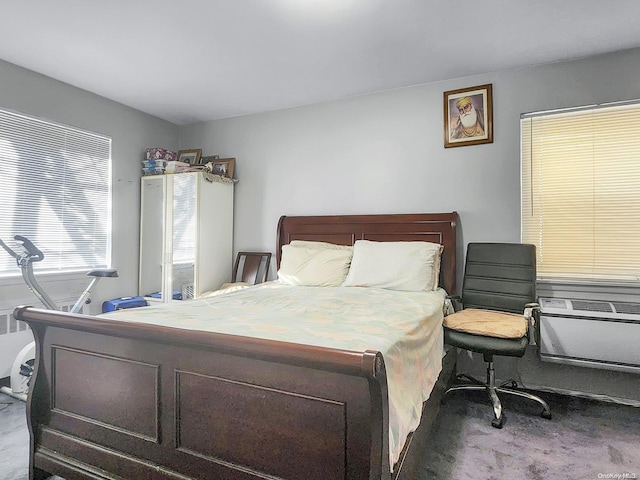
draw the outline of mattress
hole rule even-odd
[[[389,445],[390,465],[396,464],[407,437],[420,423],[422,403],[428,399],[442,367],[443,345],[443,304],[446,293],[442,289],[432,292],[408,292],[366,287],[321,287],[293,286],[274,281],[220,295],[107,313],[101,316],[117,320],[154,324],[178,328],[222,333],[355,351],[376,350],[382,353],[386,367],[389,401]]]

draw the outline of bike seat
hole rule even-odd
[[[88,276],[99,277],[118,277],[118,274],[117,269],[111,268],[109,269],[94,269],[88,272],[87,274]]]

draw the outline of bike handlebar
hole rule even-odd
[[[19,235],[15,235],[14,238],[17,241],[22,245],[28,255],[30,262],[36,262],[40,261],[44,259],[44,255],[42,251],[37,248],[29,239],[23,236]],[[8,246],[0,239],[0,246],[8,253],[13,257],[17,259],[21,256]]]
[[[23,246],[27,252],[30,256],[32,262],[36,262],[40,261],[44,259],[44,255],[41,250],[38,249],[30,240],[23,236],[17,235],[13,237],[16,241],[21,242]]]

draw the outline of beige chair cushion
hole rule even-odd
[[[523,338],[527,333],[527,323],[522,314],[516,314],[485,310],[468,308],[447,316],[446,316],[443,324],[448,328],[459,331],[479,335],[501,338]]]

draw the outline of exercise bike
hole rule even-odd
[[[15,259],[18,266],[21,270],[23,279],[29,288],[48,310],[61,310],[36,280],[33,271],[33,263],[44,260],[44,255],[27,237],[17,235],[13,238],[21,248],[22,252],[16,252],[8,246],[0,239],[0,246]],[[25,401],[34,367],[35,357],[35,342],[31,342],[21,350],[12,365],[10,380],[10,387],[1,387],[0,391]],[[86,274],[93,278],[69,311],[71,313],[79,313],[84,305],[91,303],[90,294],[93,287],[104,277],[118,277],[117,269],[109,269],[93,269]]]

